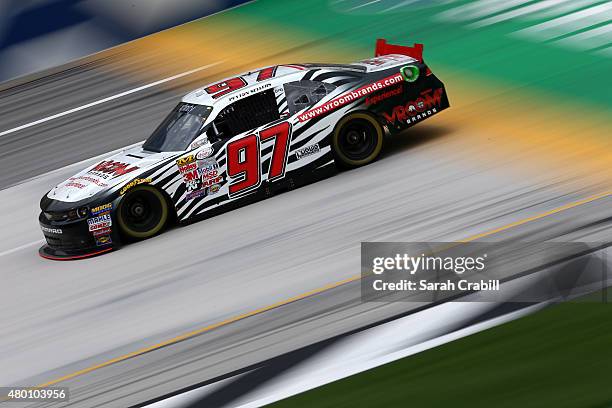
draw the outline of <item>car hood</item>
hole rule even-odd
[[[46,196],[51,199],[66,202],[76,202],[90,198],[104,191],[116,190],[137,176],[169,157],[176,156],[178,152],[167,152],[157,153],[146,151],[139,145],[110,156],[76,174],[54,187]]]

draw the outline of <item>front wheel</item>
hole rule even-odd
[[[124,196],[119,205],[117,212],[117,220],[121,231],[124,236],[128,238],[137,240],[149,238],[162,230],[168,221],[169,211],[168,204],[162,193],[154,187],[141,185],[131,190]]]
[[[382,150],[384,138],[384,133],[381,126],[373,116],[365,113],[356,113],[347,116],[340,120],[336,127],[332,136],[332,149],[338,163],[345,167],[352,168],[365,165],[375,160]]]

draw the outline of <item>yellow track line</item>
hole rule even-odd
[[[342,285],[359,279],[360,274],[341,281],[335,282],[276,303],[244,313],[190,332],[185,333],[165,341],[135,351],[104,362],[75,372],[37,386],[33,388],[41,388],[46,387],[107,366],[127,359],[136,356],[179,342],[206,332],[229,324],[270,310],[337,287]]]
[[[327,291],[345,284],[359,280],[362,275],[356,275],[349,278],[333,283],[267,306],[250,311],[204,327],[175,337],[165,341],[135,351],[109,360],[99,364],[86,368],[39,385],[33,388],[41,388],[50,386],[76,377],[127,359],[188,339],[203,333],[247,318],[302,299]],[[612,194],[612,190],[571,203],[562,206],[544,213],[511,223],[484,233],[478,234],[459,241],[457,242],[469,242],[484,237],[536,220],[555,214],[562,211],[606,197]]]
[[[570,203],[538,215],[514,222],[498,228],[479,234],[467,238],[459,241],[463,243],[468,242],[498,233],[517,226],[555,214],[559,212],[579,206],[596,200],[611,195],[612,191],[608,191],[603,193],[592,196],[576,202]]]

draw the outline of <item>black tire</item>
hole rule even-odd
[[[167,223],[169,218],[169,208],[168,203],[163,194],[157,189],[151,186],[145,186],[141,185],[130,190],[121,200],[117,210],[117,221],[123,236],[133,240],[139,240],[151,237],[163,230]]]
[[[355,113],[345,117],[339,121],[332,136],[332,149],[337,162],[343,167],[352,168],[362,166],[370,163],[378,157],[382,149],[384,140],[384,133],[382,127],[372,115],[365,113]]]

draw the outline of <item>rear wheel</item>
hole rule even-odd
[[[349,168],[358,167],[369,163],[375,160],[381,152],[384,138],[384,133],[380,125],[373,116],[365,113],[355,113],[340,120],[334,131],[332,138],[332,148],[337,161],[342,165]]]
[[[162,193],[154,187],[148,186],[138,186],[127,193],[120,203],[117,212],[117,220],[122,234],[127,238],[139,240],[148,238],[156,234],[162,230],[168,221],[169,213],[168,203]]]

